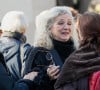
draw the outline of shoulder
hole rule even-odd
[[[45,56],[48,52],[49,50],[45,48],[41,47],[34,47],[33,49],[33,53],[34,55],[32,56],[35,56],[40,59],[40,57],[43,58],[41,57],[45,57]]]
[[[34,47],[29,44],[29,43],[25,43],[20,46],[25,50],[23,51],[25,51],[33,48]]]
[[[38,54],[36,53],[40,54],[43,54],[48,52],[49,50],[45,48],[41,47],[31,47],[31,52],[34,54]]]
[[[27,53],[27,56],[25,60],[25,67],[26,67],[24,72],[26,73],[32,69],[32,68],[39,67],[43,65],[44,66],[48,65],[48,61],[47,61],[45,56],[46,54],[46,50],[45,52],[46,49],[45,48],[37,47],[31,47],[30,51]]]
[[[48,50],[44,48],[40,47],[32,47],[28,54],[28,56],[27,61],[30,62],[34,63],[35,64],[42,64],[47,63],[46,55],[48,52]]]
[[[34,52],[39,55],[44,55],[48,53],[50,51],[48,49],[41,47],[34,47]]]
[[[14,48],[19,46],[20,42],[16,40],[12,39],[14,38],[3,37],[1,38],[0,39],[0,47],[1,49],[5,49],[5,48],[9,49],[14,47]]]

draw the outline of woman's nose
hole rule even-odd
[[[64,27],[65,30],[69,29],[71,27],[69,25],[65,24]]]

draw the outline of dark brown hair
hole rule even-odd
[[[100,51],[100,15],[92,12],[85,12],[84,14],[79,17],[78,26],[80,30],[82,36],[82,40],[80,46],[87,45],[89,45],[89,47],[94,48],[95,48],[95,49]]]

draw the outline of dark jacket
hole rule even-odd
[[[22,66],[21,61],[21,49],[20,49],[22,44],[25,42],[25,39],[24,39],[22,34],[18,33],[17,32],[13,34],[14,33],[12,33],[6,32],[8,33],[4,33],[2,36],[1,38],[0,36],[0,52],[2,52],[4,56],[5,60],[6,63],[8,68],[9,68],[9,70],[12,75],[12,76],[16,82],[20,77],[21,79],[21,70]],[[25,57],[25,55],[24,55],[26,51],[30,46],[29,44],[26,44],[25,49],[23,46],[23,60]]]
[[[74,89],[71,90],[86,90],[90,89],[87,87],[89,86],[87,86],[89,82],[89,80],[84,78],[88,77],[87,78],[91,76],[89,75],[96,71],[100,70],[100,57],[99,53],[96,52],[95,47],[94,49],[89,47],[90,46],[86,45],[82,47],[81,47],[70,55],[68,59],[67,58],[62,68],[62,70],[59,77],[56,82],[55,85],[55,90],[64,90],[61,88],[65,88],[65,90],[67,90],[67,89],[66,89],[68,85],[71,85]],[[77,83],[81,81],[82,79],[83,81],[83,82],[80,83],[80,84],[76,84],[75,89],[71,84],[75,82]],[[81,83],[85,83],[84,82],[84,80],[88,82],[85,82],[86,85],[84,87],[80,85]],[[80,89],[76,89],[78,88],[80,87]],[[71,89],[68,89],[68,90],[69,90]]]
[[[36,90],[54,90],[54,84],[56,80],[51,80],[47,74],[47,69],[49,65],[55,63],[56,65],[60,65],[56,63],[54,59],[55,59],[51,52],[50,52],[52,50],[48,50],[46,49],[41,47],[39,48],[38,46],[39,49],[36,51],[38,51],[34,56],[33,54],[34,60],[31,58],[30,60],[32,61],[27,60],[28,62],[30,62],[26,65],[28,66],[26,66],[28,70],[29,66],[29,63],[30,63],[30,66],[32,63],[31,70],[39,71],[40,73],[40,77],[38,77],[38,80],[34,80],[34,81],[36,84],[37,85]],[[69,41],[64,43],[54,40],[53,39],[54,49],[55,50],[56,50],[58,54],[61,59],[61,62],[64,63],[66,57],[67,58],[74,50],[75,49],[72,41]],[[50,59],[48,59],[48,55],[51,53],[52,57],[53,57],[53,61]],[[41,50],[39,50],[40,48],[41,48]]]
[[[7,68],[2,54],[0,52],[0,90],[31,90],[31,87],[34,87],[34,85],[32,81],[28,80],[25,80],[21,79],[23,80],[18,80],[18,82],[14,82],[14,81],[8,69]]]
[[[54,89],[57,90],[89,90],[89,88],[88,77],[84,77],[84,78],[79,79],[81,80],[74,81],[74,82],[63,85],[58,88]]]

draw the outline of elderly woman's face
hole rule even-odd
[[[54,39],[64,42],[69,40],[71,37],[72,21],[71,15],[70,17],[68,14],[64,14],[62,15],[61,15],[55,18],[55,21],[51,28],[51,32]]]

